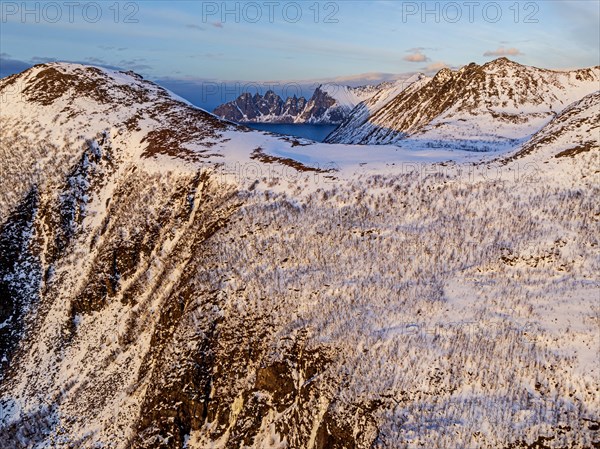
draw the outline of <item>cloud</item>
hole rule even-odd
[[[123,51],[127,50],[127,47],[118,47],[101,45],[97,47],[99,48],[106,51]]]
[[[187,23],[186,28],[197,30],[198,30],[202,31],[206,29],[205,28],[195,24],[188,24]]]
[[[438,49],[439,48],[431,47],[416,47],[405,50],[409,53],[421,53],[427,51],[437,51]]]
[[[407,55],[403,58],[405,61],[412,62],[426,62],[430,60],[428,57],[419,51],[416,52],[408,55]]]
[[[376,72],[367,73],[329,78],[313,80],[313,82],[324,83],[335,83],[349,85],[355,87],[370,84],[379,84],[383,82],[395,81],[407,76],[407,74],[399,74]]]
[[[33,56],[30,60],[29,62],[33,64],[42,64],[52,62],[56,62],[58,58],[50,57]]]
[[[99,65],[107,64],[105,60],[95,57],[89,57],[85,60],[88,62],[94,64],[101,64]]]
[[[445,68],[450,68],[450,66],[446,63],[442,61],[439,61],[431,63],[422,69],[424,73],[429,73],[427,74],[436,73]]]
[[[146,59],[142,58],[133,58],[135,59],[123,60],[119,61],[118,65],[121,67],[125,67],[128,70],[132,70],[137,72],[140,71],[145,71],[153,69],[150,65],[146,64]]]
[[[493,51],[487,50],[482,56],[491,57],[514,56],[518,56],[523,54],[518,49],[513,47],[509,48],[506,48],[502,46]]]

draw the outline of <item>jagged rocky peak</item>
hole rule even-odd
[[[279,117],[282,113],[284,102],[274,91],[268,90],[264,96],[257,92],[253,95],[248,92],[242,93],[235,101],[222,105],[215,109],[214,113],[219,116],[232,121],[241,122],[251,122],[256,121],[261,117]]]
[[[315,122],[340,123],[344,120],[347,112],[341,105],[338,105],[336,99],[332,97],[329,93],[321,88],[324,86],[319,86],[314,92],[311,98],[308,102],[305,109],[300,115],[298,122],[314,123]]]
[[[484,67],[526,67],[514,61],[513,61],[506,57],[500,57],[495,59],[484,64]]]
[[[439,83],[443,83],[453,78],[453,72],[451,69],[447,68],[443,68],[434,76],[433,81]]]
[[[283,110],[283,114],[296,117],[303,111],[306,106],[307,100],[303,97],[298,98],[295,94],[293,97],[288,97],[285,102]]]
[[[257,93],[252,99],[252,105],[247,98],[247,93],[242,94],[235,100],[217,107],[214,111],[216,115],[228,120],[243,123],[302,123],[325,124],[340,124],[347,118],[351,110],[362,101],[367,99],[378,90],[373,86],[365,86],[358,88],[354,88],[332,84],[324,84],[317,87],[308,100],[303,97],[299,98],[295,95],[282,100],[276,93],[270,90],[263,96]]]

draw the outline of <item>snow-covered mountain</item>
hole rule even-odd
[[[307,100],[303,97],[290,97],[284,100],[272,91],[267,91],[264,96],[257,93],[253,96],[248,93],[244,93],[235,100],[217,107],[214,112],[219,117],[239,123],[298,123],[321,124],[340,124],[347,118],[351,110],[358,104],[378,91],[377,86],[364,86],[355,88],[333,84],[323,84],[316,88],[311,98]]]
[[[281,138],[224,122],[136,75],[73,64],[52,63],[0,80],[0,409],[0,448],[336,449],[593,448],[600,440],[598,401],[598,219],[598,93],[593,93],[566,108],[528,143],[496,158],[466,151],[414,150],[393,146],[326,145],[301,139]],[[415,78],[407,89],[427,80]]]
[[[500,58],[484,65],[470,64],[456,71],[444,68],[432,78],[423,77],[382,104],[377,104],[375,97],[358,106],[348,119],[327,138],[328,142],[363,144],[399,144],[424,147],[450,147],[483,151],[515,148],[524,142],[573,102],[599,89],[600,85],[600,67],[563,72],[540,69],[521,65],[504,58]]]

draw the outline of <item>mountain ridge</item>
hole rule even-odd
[[[330,143],[363,144],[402,144],[404,140],[413,140],[417,144],[435,146],[437,142],[456,142],[456,148],[472,146],[476,149],[493,149],[494,141],[507,148],[513,148],[526,140],[569,104],[598,89],[600,81],[600,66],[570,71],[554,71],[524,66],[503,57],[480,66],[472,63],[457,70],[443,69],[434,76],[404,90],[382,107],[367,113],[359,106],[353,113],[359,114],[359,119],[352,116],[325,140]]]

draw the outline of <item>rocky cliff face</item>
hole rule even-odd
[[[0,119],[0,233],[0,448],[130,448],[377,449],[410,447],[447,448],[596,447],[600,438],[594,353],[599,342],[594,304],[597,292],[597,236],[592,230],[597,219],[596,147],[564,157],[554,157],[571,147],[579,132],[596,131],[597,95],[574,107],[546,131],[557,136],[550,151],[537,147],[518,158],[545,168],[533,184],[512,176],[521,168],[515,161],[505,161],[509,175],[490,178],[491,165],[484,164],[480,176],[462,172],[475,166],[431,165],[425,174],[414,170],[344,177],[343,170],[323,170],[290,158],[302,146],[226,124],[137,76],[71,64],[48,64],[0,81],[2,104]],[[251,180],[225,178],[234,162],[248,165],[255,175]],[[303,155],[312,157],[330,147],[308,144]],[[331,151],[349,152],[353,148],[333,146]],[[267,169],[280,171],[265,181]],[[282,175],[293,167],[294,177]]]
[[[265,95],[244,93],[235,100],[220,106],[213,112],[218,116],[228,120],[240,123],[300,123],[323,124],[340,124],[346,119],[354,106],[364,99],[369,97],[375,90],[370,86],[354,89],[346,86],[328,85],[322,85],[317,88],[310,99],[291,97],[284,101],[272,91],[267,91]]]

